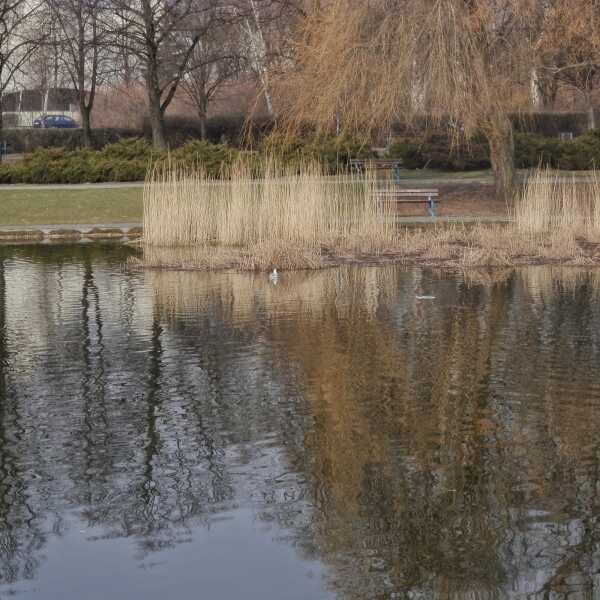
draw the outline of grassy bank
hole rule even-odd
[[[0,225],[13,225],[24,226],[48,224],[95,224],[140,222],[142,217],[142,188],[97,188],[70,190],[61,189],[45,190],[16,188],[14,189],[1,189],[0,194]]]

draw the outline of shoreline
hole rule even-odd
[[[571,260],[551,259],[542,259],[535,257],[526,257],[510,263],[496,264],[474,264],[466,265],[458,261],[450,259],[422,259],[417,257],[409,258],[403,256],[381,255],[351,257],[326,260],[317,267],[303,266],[287,269],[278,269],[279,273],[307,271],[317,271],[352,266],[377,267],[396,265],[411,268],[436,268],[450,271],[481,270],[498,271],[510,268],[535,267],[559,267],[595,270],[600,268],[600,260],[586,263]],[[144,262],[136,257],[130,257],[126,266],[135,270],[165,272],[171,271],[207,273],[231,272],[250,273],[263,273],[268,274],[269,269],[251,268],[246,268],[234,263],[211,267],[173,264],[164,264],[158,265]]]
[[[27,230],[15,226],[11,229],[0,227],[0,245],[18,245],[64,243],[90,243],[104,241],[126,245],[132,244],[140,250],[140,257],[131,256],[126,265],[133,270],[155,271],[212,272],[228,272],[267,273],[272,267],[252,264],[249,252],[243,249],[211,248],[177,248],[163,249],[149,248],[150,252],[164,254],[159,260],[145,260],[143,256],[142,229],[138,224],[116,227],[92,225],[70,230],[59,226]],[[383,266],[396,265],[411,268],[435,268],[456,271],[487,269],[491,271],[532,266],[542,266],[595,269],[600,268],[600,243],[579,240],[576,255],[564,256],[545,256],[526,254],[510,257],[487,254],[483,259],[466,261],[464,256],[441,251],[438,245],[436,257],[430,248],[424,252],[405,250],[384,250],[380,252],[359,252],[340,249],[323,249],[318,255],[300,256],[298,265],[277,268],[282,272],[323,270],[349,266]],[[485,251],[485,248],[469,248],[462,241],[449,246],[466,251]],[[169,255],[180,254],[176,260],[169,260]],[[588,249],[584,256],[579,251],[584,248]],[[416,227],[422,223],[413,223]]]
[[[500,231],[497,227],[472,233],[460,232],[453,240],[453,231],[415,231],[405,240],[400,240],[397,246],[378,249],[352,248],[345,246],[312,248],[305,246],[271,246],[248,248],[198,247],[162,248],[146,247],[137,241],[141,255],[128,258],[128,266],[134,269],[148,270],[214,272],[228,271],[268,273],[276,268],[278,272],[327,269],[345,266],[376,266],[397,265],[420,268],[438,268],[452,270],[487,269],[491,270],[532,266],[553,266],[596,269],[600,267],[600,243],[570,237],[520,236],[514,231]]]
[[[116,223],[114,224],[84,224],[38,225],[34,226],[6,225],[0,226],[0,245],[59,242],[65,241],[74,242],[87,242],[99,240],[110,240],[127,242],[141,238],[143,232],[141,223]]]

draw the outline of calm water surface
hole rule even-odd
[[[0,247],[0,596],[49,600],[142,599],[272,600],[375,599],[600,598],[600,274],[537,268],[493,275],[462,276],[398,268],[353,268],[283,275],[275,287],[263,275],[130,272],[121,267],[129,251],[118,246]]]

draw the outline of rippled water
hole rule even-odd
[[[116,245],[0,247],[0,596],[42,599],[144,599],[271,600],[351,599],[600,598],[600,273],[541,268],[466,277],[429,271],[365,267],[283,275],[276,286],[260,275],[159,272],[129,273],[122,265],[129,251]]]

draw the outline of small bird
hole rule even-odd
[[[271,282],[276,283],[278,280],[279,275],[276,268],[274,268],[274,270],[270,273],[269,278]]]

